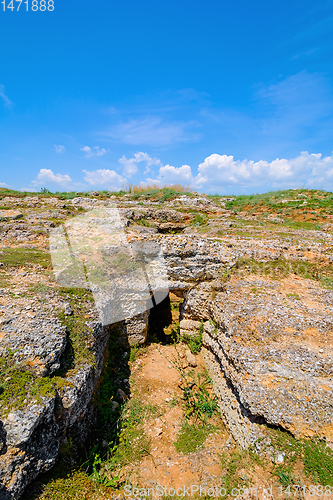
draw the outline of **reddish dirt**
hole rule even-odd
[[[215,486],[220,483],[219,479],[223,471],[223,466],[219,455],[225,448],[229,435],[219,420],[219,429],[210,434],[202,447],[197,452],[186,454],[177,452],[174,443],[177,439],[177,435],[181,427],[183,415],[183,411],[180,402],[173,406],[170,402],[174,397],[182,398],[182,391],[179,386],[181,382],[180,372],[173,366],[172,361],[177,359],[179,352],[183,363],[186,358],[184,354],[185,348],[155,344],[148,347],[148,352],[133,363],[131,380],[136,397],[147,403],[156,405],[161,411],[161,416],[149,422],[145,422],[145,431],[152,441],[151,454],[144,458],[135,470],[127,470],[127,478],[132,484],[142,487],[151,487],[159,485],[176,488],[198,484],[209,486]],[[197,358],[198,366],[196,370],[204,368],[200,354]]]

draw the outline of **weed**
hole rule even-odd
[[[165,335],[166,335],[166,343],[171,344],[175,344],[179,343],[181,339],[180,334],[180,325],[178,321],[173,321],[169,326],[164,328],[163,330]]]
[[[265,293],[263,289],[260,287],[254,287],[256,286],[252,287],[249,293],[249,295],[252,294],[257,297],[261,294]]]
[[[162,203],[166,201],[169,201],[181,195],[193,196],[191,192],[187,192],[184,187],[180,185],[176,185],[168,187],[161,188],[156,185],[148,186],[144,188],[135,186],[131,189],[132,195],[132,199],[136,200],[136,199],[140,198],[149,199],[154,199],[154,200]]]
[[[278,466],[273,473],[277,478],[278,476],[279,481],[282,486],[287,487],[292,484],[292,475],[290,472],[290,468],[286,469],[286,468],[282,466]]]
[[[152,410],[151,408],[147,407],[138,400],[133,398],[124,406],[121,418],[122,426],[118,441],[113,447],[111,451],[110,456],[105,465],[108,470],[118,470],[120,467],[137,462],[145,456],[150,454],[151,440],[146,435],[143,429],[143,420]]]
[[[193,354],[197,354],[200,352],[202,345],[202,339],[203,335],[204,323],[202,320],[199,327],[197,334],[191,335],[186,334],[182,336],[182,340],[186,342],[190,349]]]
[[[214,430],[214,426],[206,425],[205,426],[199,425],[191,424],[187,421],[185,421],[182,426],[175,443],[174,442],[177,452],[181,452],[186,454],[194,452],[198,450],[203,444],[210,432]]]
[[[172,399],[169,402],[169,406],[173,408],[174,407],[178,405],[180,401],[179,397],[175,395],[174,395]]]
[[[83,472],[78,470],[76,470],[70,473],[66,474],[59,470],[59,477],[55,477],[46,484],[38,486],[42,491],[40,496],[36,497],[35,494],[31,495],[29,491],[23,496],[22,500],[32,500],[32,498],[42,500],[81,500],[85,498],[87,499],[96,500],[102,498],[106,498],[109,492],[107,487],[93,480]]]
[[[141,355],[146,353],[147,351],[147,347],[140,346],[139,344],[136,344],[130,347],[129,359],[129,362],[133,362]]]
[[[194,372],[192,372],[188,375],[182,374],[182,382],[183,398],[185,405],[185,410],[184,414],[186,418],[193,417],[198,420],[205,422],[215,414],[219,415],[218,408],[218,404],[216,396],[212,394],[211,385],[211,381],[206,370],[202,373],[198,373],[196,377]]]

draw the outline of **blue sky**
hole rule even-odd
[[[0,186],[18,189],[83,190],[106,189],[117,190],[126,185],[144,183],[161,185],[180,183],[208,193],[250,193],[290,187],[315,187],[333,190],[333,1],[231,1],[162,0],[156,1],[54,0],[54,12],[28,12],[21,6],[20,11],[0,10]]]

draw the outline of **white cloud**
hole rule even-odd
[[[65,146],[61,145],[54,145],[54,147],[56,151],[56,153],[63,153],[65,150]]]
[[[9,99],[5,93],[5,87],[2,85],[0,85],[0,97],[2,98],[4,106],[9,107],[13,104],[11,100]]]
[[[37,192],[37,190],[33,188],[29,187],[30,188],[20,188],[19,191],[24,192]]]
[[[169,165],[165,165],[160,168],[158,177],[156,179],[148,178],[145,182],[149,184],[156,184],[160,186],[173,184],[192,185],[193,183],[193,177],[191,167],[188,165],[184,165],[180,167],[176,167]]]
[[[32,181],[32,185],[37,186],[45,185],[47,187],[48,184],[54,184],[61,187],[67,187],[67,188],[71,185],[72,181],[71,177],[67,174],[54,174],[53,170],[47,169],[40,169],[40,170],[35,181]]]
[[[124,183],[126,183],[126,179],[117,173],[113,170],[105,169],[98,169],[100,170],[90,171],[83,170],[84,174],[84,180],[93,186],[103,186],[109,189],[115,191],[119,190]]]
[[[107,135],[114,139],[120,140],[127,144],[138,145],[148,145],[156,147],[167,146],[179,142],[195,141],[199,139],[201,135],[187,132],[187,128],[198,124],[192,121],[188,122],[173,121],[171,122],[164,121],[158,117],[149,117],[138,120],[131,120],[126,123],[120,124],[114,127]]]
[[[147,153],[138,152],[135,153],[133,158],[128,159],[124,156],[118,160],[124,167],[123,174],[129,177],[138,172],[138,164],[145,161],[145,169],[144,174],[151,172],[150,166],[162,166],[160,159],[150,157]]]
[[[8,188],[9,187],[6,183],[0,182],[0,187]]]
[[[80,150],[85,152],[85,156],[87,157],[98,156],[96,157],[102,156],[108,152],[104,149],[101,149],[100,151],[99,147],[95,147],[91,148],[89,146],[85,146],[82,148],[80,148]]]
[[[196,185],[203,188],[207,187],[211,190],[216,190],[238,186],[242,188],[256,188],[262,186],[278,188],[287,187],[298,187],[301,185],[318,186],[329,181],[331,187],[333,184],[333,155],[322,158],[322,154],[310,154],[307,152],[302,152],[298,157],[291,159],[279,159],[269,162],[263,160],[256,162],[248,160],[239,161],[235,161],[233,156],[213,154],[206,158],[198,167],[198,174],[195,179]]]
[[[298,156],[291,159],[278,158],[270,162],[262,160],[256,162],[249,160],[235,160],[233,156],[214,154],[207,157],[198,167],[198,175],[194,173],[189,165],[184,165],[178,168],[170,165],[161,166],[156,177],[147,178],[140,184],[154,184],[161,185],[179,184],[191,186],[196,186],[199,190],[221,192],[254,192],[274,189],[293,188],[303,186],[329,189],[333,189],[333,155],[324,157],[320,154],[303,152]]]

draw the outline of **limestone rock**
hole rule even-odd
[[[156,223],[156,226],[159,232],[164,233],[170,232],[172,231],[176,232],[180,232],[184,230],[186,227],[186,225],[184,224],[177,223],[173,222],[169,222],[163,223],[165,222],[159,222],[161,223]]]
[[[200,325],[199,321],[184,319],[180,321],[180,334],[181,336],[188,335],[192,336],[196,334],[198,330]]]
[[[148,330],[148,326],[149,310],[138,315],[124,321],[120,325],[120,332],[119,341],[124,347],[138,345],[143,345],[147,338]]]
[[[236,440],[243,446],[249,446],[259,431],[256,423],[265,422],[283,427],[298,437],[320,436],[332,441],[331,430],[333,423],[333,405],[331,394],[333,387],[333,361],[332,340],[333,322],[332,318],[333,292],[321,288],[309,280],[288,278],[280,283],[266,278],[250,277],[246,279],[233,279],[226,286],[225,292],[220,292],[212,305],[212,312],[217,324],[211,335],[205,328],[204,341],[206,361],[214,383],[214,389],[219,394],[221,409]],[[302,297],[295,300],[289,292],[296,284]]]
[[[94,409],[91,405],[91,398],[101,373],[108,336],[107,328],[102,327],[101,323],[92,321],[87,327],[92,329],[91,342],[91,349],[95,357],[95,368],[87,363],[77,367],[76,371],[67,377],[63,377],[63,383],[54,396],[42,397],[40,402],[34,401],[27,395],[27,403],[25,407],[20,409],[14,409],[7,414],[0,416],[0,498],[7,498],[11,500],[19,498],[26,486],[41,472],[49,470],[54,464],[58,454],[60,443],[65,432],[76,433],[76,441],[84,440],[95,418]]]
[[[20,212],[16,210],[3,210],[1,211],[0,212],[0,221],[15,220],[19,219],[23,217],[23,214]]]
[[[39,473],[47,470],[53,466],[59,449],[59,443],[58,426],[54,412],[55,406],[55,398],[44,398],[42,403],[33,405],[23,410],[18,410],[8,415],[7,419],[3,420],[3,425],[7,432],[5,453],[1,455],[0,466],[0,498],[6,498],[15,499],[19,497],[26,485],[30,483]]]
[[[154,211],[151,213],[151,217],[160,221],[160,222],[171,223],[179,223],[183,222],[184,218],[184,217],[181,213],[176,211],[177,210],[171,210],[161,209],[163,210],[158,210]]]
[[[16,299],[16,306],[17,308],[15,313],[10,309],[5,310],[1,318],[0,329],[1,327],[1,338],[0,355],[6,356],[7,350],[12,351],[14,357],[18,363],[29,363],[32,370],[34,370],[38,375],[43,376],[53,373],[66,346],[67,340],[67,336],[66,329],[52,312],[40,306],[35,305],[34,309],[27,310],[26,302],[21,301],[22,306],[19,310],[20,300]]]

